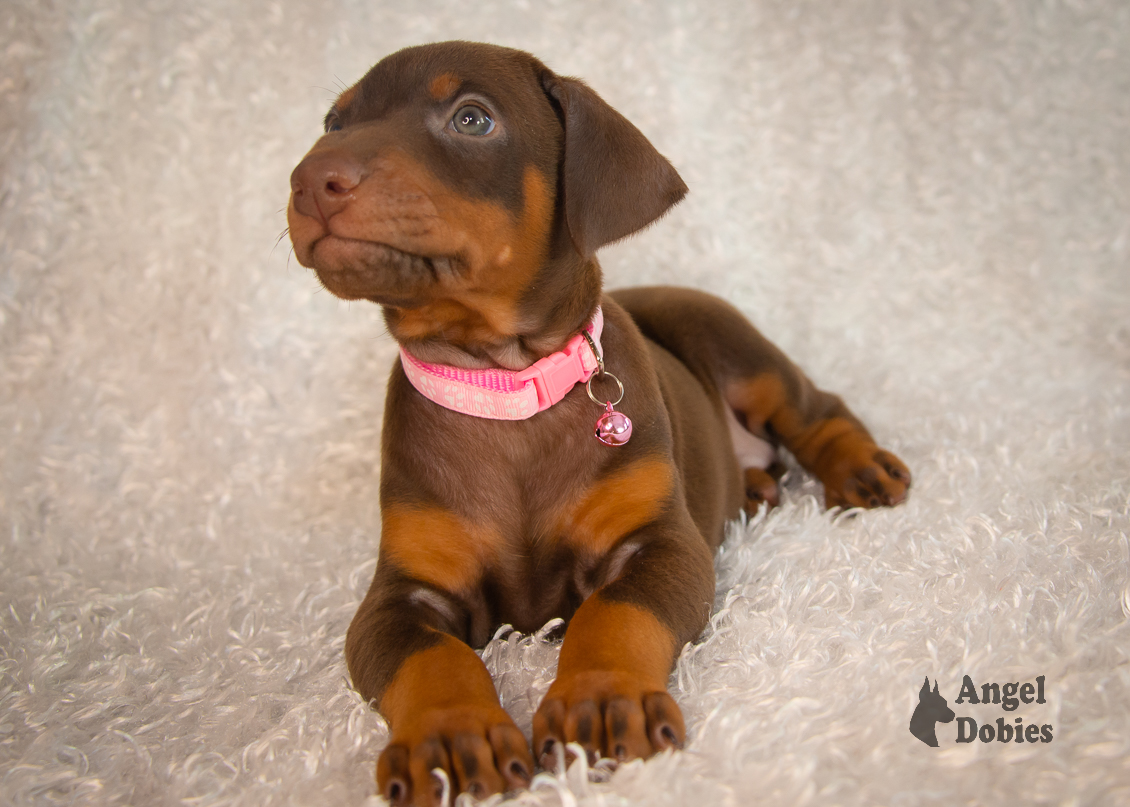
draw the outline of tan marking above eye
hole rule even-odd
[[[340,114],[346,110],[355,98],[359,86],[355,84],[342,92],[337,98],[333,106],[335,111]]]
[[[443,101],[453,96],[460,86],[460,82],[457,76],[450,72],[445,72],[435,77],[428,85],[428,91],[432,98],[438,101]]]

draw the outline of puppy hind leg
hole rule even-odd
[[[617,290],[612,296],[627,309],[645,335],[679,358],[706,387],[715,389],[736,415],[739,430],[731,429],[737,453],[743,450],[743,432],[789,449],[801,465],[824,483],[826,506],[867,507],[896,504],[904,500],[911,481],[909,470],[895,455],[878,447],[865,427],[839,397],[817,388],[777,347],[764,337],[737,309],[717,297],[694,290],[664,287]],[[747,486],[759,491],[766,483],[764,475],[746,474]],[[755,466],[739,461],[743,469]]]
[[[739,422],[733,410],[726,406],[725,413],[736,458],[742,471],[744,496],[743,510],[752,517],[764,506],[769,509],[779,504],[778,482],[783,472],[783,467],[777,459],[777,451],[772,443],[747,431]]]
[[[785,360],[776,367],[743,377],[739,376],[722,381],[725,399],[755,428],[759,427],[789,450],[801,465],[823,483],[826,507],[865,507],[892,506],[904,500],[911,480],[909,471],[899,458],[878,446],[866,428],[837,396],[818,389],[796,366]]]

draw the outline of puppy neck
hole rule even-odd
[[[497,305],[476,306],[465,300],[440,300],[413,309],[382,305],[387,328],[399,344],[421,361],[468,369],[499,368],[509,370],[524,370],[542,358],[558,351],[590,321],[600,301],[601,289],[601,270],[595,258],[585,259],[574,253],[546,261],[506,314],[500,316]]]

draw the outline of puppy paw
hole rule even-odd
[[[458,707],[447,709],[434,709],[422,714],[408,726],[398,726],[390,743],[379,757],[376,773],[379,792],[395,807],[407,805],[439,805],[443,803],[444,785],[441,777],[433,773],[438,769],[445,773],[450,787],[452,802],[457,794],[465,792],[480,800],[497,793],[528,787],[532,773],[533,765],[525,737],[505,712],[471,707]]]
[[[757,468],[748,468],[743,471],[745,497],[744,510],[749,516],[753,516],[763,507],[769,509],[779,504],[779,493],[778,482],[768,471]]]
[[[862,435],[850,435],[836,441],[829,448],[817,473],[824,484],[826,507],[854,507],[871,508],[896,505],[904,501],[911,485],[911,475],[905,464],[895,455],[880,448]]]
[[[576,743],[583,747],[591,764],[603,756],[621,761],[648,757],[667,748],[681,748],[685,739],[685,726],[681,712],[669,693],[648,688],[623,672],[590,671],[576,675],[566,681],[559,679],[551,687],[535,715],[533,723],[534,747],[540,764],[547,769],[556,769],[558,762],[558,744]]]

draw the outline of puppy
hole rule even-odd
[[[533,748],[541,765],[552,765],[558,743],[579,743],[591,757],[638,758],[683,744],[685,722],[665,687],[677,653],[704,630],[714,595],[712,553],[738,511],[777,501],[773,448],[783,446],[823,483],[827,506],[871,507],[902,502],[911,477],[901,460],[881,449],[839,398],[818,389],[732,306],[699,291],[649,287],[604,294],[595,251],[648,225],[681,199],[687,189],[676,172],[636,128],[577,79],[558,76],[528,53],[482,44],[450,42],[405,49],[387,57],[338,97],[325,118],[325,134],[292,172],[288,224],[296,256],[335,296],[377,302],[402,352],[389,379],[382,441],[380,549],[375,578],[347,633],[346,656],[353,685],[387,717],[393,737],[376,764],[380,791],[394,804],[436,804],[438,767],[457,789],[481,797],[528,784],[536,762],[524,737],[501,707],[489,675],[475,652],[503,622],[530,633],[557,616],[567,620],[557,676],[534,717]]]

